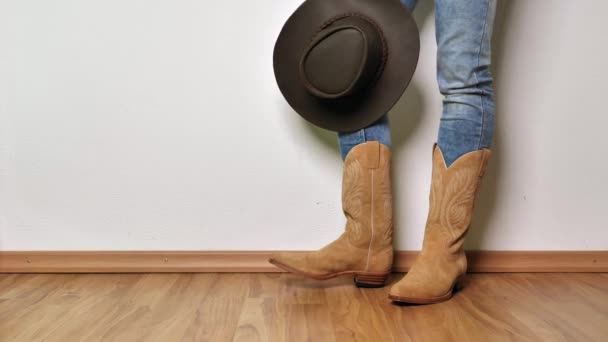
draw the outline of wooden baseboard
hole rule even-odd
[[[0,273],[117,273],[196,272],[281,272],[267,261],[271,252],[265,251],[5,251],[0,253]],[[608,272],[608,251],[467,251],[469,272]],[[414,251],[397,251],[395,257],[394,272],[405,272],[410,268],[418,253]]]

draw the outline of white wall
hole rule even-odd
[[[341,163],[334,134],[312,127],[291,111],[275,86],[271,58],[274,41],[284,21],[301,0],[215,1],[77,1],[0,1],[0,250],[224,250],[315,249],[337,236],[342,230],[340,195]],[[493,156],[480,198],[468,248],[491,250],[591,250],[608,248],[608,182],[606,83],[608,1],[507,0],[500,2],[495,35],[495,69],[498,104],[498,127]],[[411,87],[391,114],[394,135],[397,247],[404,250],[419,249],[428,205],[431,148],[438,126],[441,102],[435,83],[435,46],[432,7],[429,0],[419,6],[416,15],[422,36],[421,61]]]

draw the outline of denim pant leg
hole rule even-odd
[[[435,0],[436,14],[437,64],[437,78],[440,91],[443,96],[443,109],[438,136],[438,144],[444,154],[448,166],[465,153],[485,148],[489,148],[492,142],[495,124],[495,113],[493,79],[490,72],[491,54],[491,41],[496,5],[496,0]]]
[[[371,141],[377,141],[391,148],[391,137],[388,116],[384,115],[382,118],[373,124],[365,128],[356,131],[344,133],[338,133],[338,137],[341,154],[343,161],[352,148],[359,144]]]
[[[338,133],[338,138],[342,159],[344,160],[352,148],[357,145],[369,141],[377,141],[391,148],[391,138],[389,121],[386,113],[380,120],[365,128],[352,132],[342,133]],[[404,5],[411,11],[413,11],[418,0],[401,0]]]

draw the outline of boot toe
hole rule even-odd
[[[421,291],[417,287],[403,281],[400,281],[391,287],[389,291],[389,297],[400,298],[400,297],[407,298],[415,298],[424,297],[427,295]]]
[[[451,298],[452,292],[450,291],[446,293],[438,293],[423,284],[401,281],[390,288],[388,297],[392,300],[398,302],[418,304],[427,304],[441,302]]]
[[[286,271],[315,279],[324,280],[339,275],[339,272],[327,268],[325,264],[326,258],[321,258],[317,252],[309,252],[305,253],[295,252],[280,252],[274,254],[269,258],[269,262],[278,267]]]
[[[290,252],[279,252],[271,255],[268,261],[272,264],[286,271],[297,274],[313,278],[321,278],[327,273],[315,267],[315,263],[311,258],[310,253],[306,254]]]
[[[269,257],[268,261],[278,267],[285,266],[292,268],[298,268],[302,263],[303,256],[299,255],[296,255],[292,253],[288,252],[278,252],[273,254]]]

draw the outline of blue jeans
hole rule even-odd
[[[497,0],[435,0],[435,19],[437,47],[437,79],[440,92],[443,96],[443,109],[440,122],[437,142],[443,153],[448,166],[465,153],[490,147],[493,139],[495,124],[495,113],[493,81],[490,71],[491,55],[491,39]],[[368,141],[378,141],[390,147],[391,143],[390,130],[388,119],[386,115],[377,122],[359,131],[338,134],[341,153],[343,160],[353,146]],[[419,0],[402,0],[405,6],[412,12]]]

